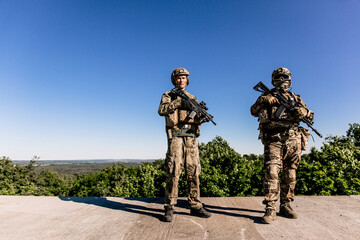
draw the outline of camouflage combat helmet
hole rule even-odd
[[[275,79],[277,80],[284,81],[288,81],[290,82],[290,86],[289,87],[291,86],[291,73],[288,68],[283,67],[279,67],[274,70],[272,74],[272,80],[271,82],[274,87],[275,85]]]
[[[175,79],[178,76],[187,76],[187,85],[189,84],[189,80],[188,76],[190,75],[188,71],[184,68],[178,68],[174,69],[171,75],[171,81],[174,86],[176,86]]]

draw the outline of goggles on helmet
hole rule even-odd
[[[281,77],[285,80],[290,80],[290,76],[289,76],[285,74],[279,74],[277,75],[276,75],[272,78],[275,80],[279,80]]]

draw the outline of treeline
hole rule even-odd
[[[57,162],[49,164],[49,161],[45,161],[45,165],[43,161],[35,161],[40,165],[35,168],[35,172],[39,173],[43,170],[52,170],[60,174],[62,174],[72,178],[76,178],[77,176],[84,175],[97,172],[101,172],[104,168],[112,166],[115,162],[104,162],[100,161],[88,162],[83,162],[80,160],[76,160],[72,161],[62,161],[62,163]],[[127,167],[135,167],[140,166],[141,162],[117,162],[122,164]],[[22,165],[28,165],[28,160],[26,163],[22,163]],[[15,162],[16,164],[19,162]]]
[[[121,164],[116,164],[105,168],[99,173],[86,174],[71,178],[51,170],[35,171],[37,158],[31,160],[27,166],[16,165],[9,158],[3,157],[0,160],[0,195],[34,195],[57,196],[106,196],[129,197],[159,197],[164,196],[165,181],[164,160],[158,160],[152,163],[144,163],[137,167],[127,167]],[[309,154],[303,154],[297,177],[297,183],[296,194],[301,195],[341,195],[360,194],[360,125],[356,123],[351,125],[345,136],[331,136],[326,138],[324,143],[320,150],[312,148]],[[201,143],[199,147],[202,170],[200,176],[202,196],[251,196],[262,195],[263,155],[241,155],[231,148],[227,142],[221,137],[217,137],[206,144]],[[184,174],[182,174],[179,184],[179,196],[186,196],[187,188]]]

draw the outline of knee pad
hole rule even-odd
[[[295,182],[296,180],[296,170],[294,169],[290,169],[286,171],[285,170],[284,176],[286,181],[289,182]]]
[[[274,165],[271,165],[267,166],[266,170],[265,179],[268,180],[278,180],[278,175],[280,170],[278,166]]]

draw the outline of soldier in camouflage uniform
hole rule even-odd
[[[311,122],[314,117],[314,113],[306,108],[305,104],[299,96],[289,91],[291,84],[291,73],[287,68],[279,67],[272,72],[272,84],[275,88],[271,90],[274,93],[280,93],[288,100],[295,101],[301,104],[300,108],[295,106],[295,110],[291,112],[286,109],[277,119],[275,115],[280,106],[279,102],[272,94],[262,94],[251,108],[251,115],[258,117],[260,134],[259,137],[264,145],[264,156],[265,158],[264,167],[266,171],[264,179],[264,190],[265,198],[263,202],[266,205],[265,214],[262,219],[262,223],[270,223],[276,219],[276,201],[280,198],[280,213],[286,217],[296,219],[297,215],[291,207],[290,202],[294,200],[294,193],[296,181],[296,171],[298,167],[301,156],[301,151],[306,149],[310,133],[308,129],[299,127],[300,120],[306,116]],[[284,172],[280,183],[278,177],[281,170]]]
[[[177,202],[178,192],[178,183],[180,175],[185,166],[188,189],[188,201],[191,207],[191,214],[197,216],[207,218],[212,215],[204,209],[200,200],[199,177],[201,169],[199,158],[198,143],[197,137],[200,135],[200,124],[198,118],[190,119],[188,118],[190,107],[189,102],[181,98],[171,91],[167,91],[162,96],[161,102],[158,110],[159,116],[165,116],[167,137],[168,141],[168,150],[166,155],[165,164],[166,178],[165,201],[164,205],[165,211],[164,221],[171,222],[173,218],[174,206]],[[175,87],[182,90],[190,98],[196,100],[196,97],[185,91],[185,87],[189,84],[189,72],[183,68],[176,68],[171,75],[171,81]]]

